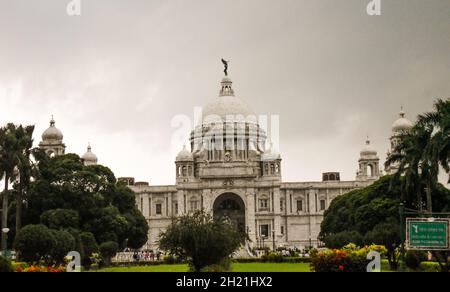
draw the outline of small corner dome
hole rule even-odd
[[[57,128],[55,126],[55,122],[53,118],[52,118],[50,122],[50,127],[44,131],[42,135],[42,139],[43,141],[54,140],[62,141],[63,139],[63,135],[61,131]]]
[[[96,155],[92,152],[91,146],[89,145],[87,149],[87,151],[82,157],[83,161],[88,164],[93,164],[97,163],[98,159]]]
[[[261,156],[261,160],[266,161],[272,160],[270,161],[276,160],[280,160],[281,158],[281,157],[280,153],[274,150],[272,144],[270,148],[271,149],[266,150]]]
[[[414,125],[409,119],[405,118],[405,112],[402,110],[399,115],[400,115],[400,118],[395,121],[392,126],[392,131],[394,132],[398,132],[409,131]]]
[[[183,148],[178,154],[176,158],[176,161],[194,161],[193,154],[187,150],[185,145],[184,144]]]
[[[365,147],[360,151],[361,156],[377,156],[377,151],[371,146],[369,138],[368,140],[367,138]]]

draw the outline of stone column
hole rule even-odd
[[[141,196],[143,205],[142,207],[142,211],[143,215],[145,218],[149,218],[149,200],[150,194],[142,194]]]
[[[178,207],[179,215],[184,215],[185,213],[185,206],[184,202],[185,192],[186,194],[185,190],[178,190],[177,194],[178,198]]]
[[[213,195],[211,189],[204,189],[203,192],[203,201],[205,213],[206,212],[213,214],[213,208],[214,200]]]
[[[276,242],[278,242],[278,238],[282,237],[281,232],[281,223],[280,196],[280,191],[279,187],[277,187],[273,189],[274,205],[274,225],[273,227],[276,233],[275,234]]]
[[[249,237],[251,241],[250,245],[255,246],[256,244],[256,236],[258,231],[256,230],[255,229],[255,219],[256,221],[255,214],[255,190],[252,188],[248,189],[247,189],[245,194],[246,198],[246,211],[245,209],[246,217],[246,229],[248,226],[249,236]]]

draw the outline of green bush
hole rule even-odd
[[[61,230],[49,230],[52,234],[55,241],[55,245],[53,247],[51,251],[51,254],[52,258],[56,264],[62,264],[64,263],[64,259],[70,251],[74,251],[76,247],[76,242],[74,238],[69,232]]]
[[[81,252],[80,253],[82,256],[82,264],[85,269],[89,269],[92,263],[91,258],[92,255],[99,252],[99,248],[95,238],[93,234],[89,232],[84,232],[79,234],[79,236]]]
[[[420,271],[427,272],[441,272],[441,269],[438,263],[436,262],[422,262],[420,265]]]
[[[270,253],[262,256],[261,258],[263,262],[282,263],[284,259],[282,254],[281,253],[271,252]]]
[[[421,263],[427,260],[427,255],[425,252],[421,251],[413,251],[411,250],[407,252],[405,256],[405,263],[407,267],[413,270],[418,270],[421,264]]]
[[[55,245],[55,240],[53,235],[51,231],[44,225],[27,225],[21,229],[16,237],[15,241],[14,246],[16,250],[19,254],[19,259],[23,260],[27,262],[35,262],[39,261],[49,255],[50,255]]]
[[[363,237],[359,232],[355,231],[345,231],[334,234],[331,234],[325,237],[323,240],[326,246],[326,247],[334,249],[339,249],[345,246],[350,243],[353,243],[359,246],[363,245]]]
[[[13,267],[10,261],[6,258],[2,256],[0,256],[0,273],[13,272]]]
[[[183,262],[180,257],[175,256],[171,255],[168,255],[163,258],[163,262],[167,264],[178,264]]]
[[[100,253],[104,262],[106,266],[109,266],[111,262],[111,258],[113,258],[117,253],[119,249],[119,247],[117,243],[113,241],[108,241],[110,242],[105,242],[100,245],[99,247]]]
[[[232,263],[231,259],[227,258],[224,258],[219,264],[211,265],[206,267],[201,270],[203,272],[227,272],[231,271],[231,267]]]

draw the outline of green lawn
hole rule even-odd
[[[234,263],[232,266],[232,272],[310,272],[309,263]],[[99,272],[188,272],[188,265],[159,265],[157,266],[149,266],[127,267],[116,267],[99,270]]]

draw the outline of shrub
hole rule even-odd
[[[100,245],[99,249],[103,260],[106,266],[109,266],[111,262],[111,258],[115,256],[117,253],[119,249],[119,247],[117,243],[113,241],[108,241],[110,242],[105,242]]]
[[[168,255],[163,258],[164,263],[169,264],[177,264],[182,262],[181,258],[176,256],[170,255]]]
[[[92,262],[90,258],[94,253],[98,253],[99,252],[99,248],[95,238],[93,234],[89,232],[84,232],[79,235],[81,251],[80,253],[82,256],[82,265],[86,268],[84,269],[89,269]]]
[[[262,258],[261,258],[263,262],[270,262],[279,263],[283,262],[284,259],[282,254],[281,253],[271,252],[270,253],[262,256]]]
[[[224,258],[219,264],[211,265],[206,267],[201,270],[203,272],[227,272],[231,271],[231,267],[232,263],[231,259],[227,258]]]
[[[56,263],[60,264],[64,263],[64,259],[67,255],[69,252],[74,250],[76,246],[76,243],[74,238],[69,232],[61,230],[52,230],[49,232],[51,232],[55,241],[55,243],[52,249],[51,254],[52,258]]]
[[[422,262],[420,265],[420,271],[427,272],[441,272],[441,269],[438,263],[436,262]]]
[[[8,259],[2,256],[0,256],[0,273],[12,272],[14,271],[11,263]]]
[[[331,234],[327,236],[323,240],[326,246],[326,247],[331,248],[337,249],[341,248],[350,243],[354,243],[357,245],[361,246],[363,243],[363,238],[361,234],[356,231],[344,231],[335,234]]]
[[[427,255],[425,252],[421,251],[413,251],[411,250],[407,252],[405,256],[405,263],[407,267],[413,270],[417,270],[420,267],[421,263],[427,260]]]
[[[16,237],[14,245],[19,254],[19,258],[27,262],[36,262],[51,254],[51,252],[55,245],[55,240],[51,231],[44,225],[27,225],[21,229]]]
[[[387,250],[381,246],[367,246],[363,248],[359,248],[353,244],[349,244],[341,250],[333,249],[311,253],[311,269],[316,272],[365,272],[368,264],[367,255],[370,251],[374,250],[383,254]]]

